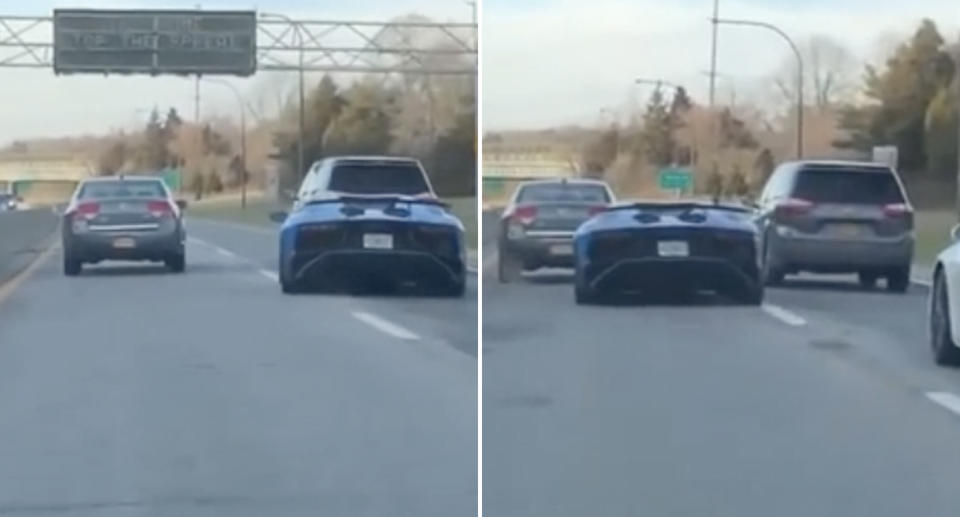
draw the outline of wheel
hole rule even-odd
[[[758,284],[746,286],[735,296],[735,300],[741,304],[745,305],[758,306],[763,303],[765,293],[764,286],[758,283]]]
[[[587,305],[598,304],[600,296],[596,290],[588,286],[582,284],[582,282],[578,279],[575,283],[574,295],[576,305]]]
[[[174,255],[164,261],[166,265],[173,273],[184,273],[186,265],[185,253],[179,253],[181,254]]]
[[[769,244],[765,244],[764,249],[762,272],[762,283],[767,286],[774,286],[782,284],[785,276],[784,270],[775,264]]]
[[[520,281],[522,278],[523,265],[519,258],[513,253],[501,246],[500,248],[498,262],[498,279],[500,283],[510,283]]]
[[[301,286],[298,282],[294,281],[287,281],[281,278],[280,283],[281,287],[281,291],[285,294],[296,294],[302,292],[303,290]]]
[[[63,268],[65,276],[75,276],[79,275],[82,271],[82,262],[76,259],[69,254],[65,254],[63,261]]]
[[[889,273],[887,277],[887,289],[892,292],[903,293],[907,291],[910,280],[909,276],[910,274],[910,269],[908,265],[907,267],[899,267]]]
[[[934,279],[929,323],[931,344],[935,362],[940,365],[949,366],[960,366],[960,350],[953,340],[949,315],[950,311],[949,298],[942,273],[938,272]]]
[[[440,294],[447,297],[456,298],[461,298],[465,296],[466,290],[466,284],[465,280],[459,280],[461,281],[452,282],[443,288]]]
[[[862,271],[858,273],[859,284],[862,288],[866,289],[870,289],[874,288],[878,279],[879,275],[872,272]]]

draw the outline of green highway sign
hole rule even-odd
[[[659,187],[664,190],[674,190],[685,191],[689,190],[692,184],[692,173],[689,169],[668,167],[661,169],[658,173]]]

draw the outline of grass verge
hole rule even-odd
[[[264,227],[273,227],[277,225],[268,219],[271,212],[289,209],[289,204],[271,201],[260,195],[248,197],[246,209],[241,208],[239,198],[232,196],[228,198],[205,200],[192,204],[188,209],[188,214],[203,218]],[[464,224],[468,248],[476,250],[478,241],[477,202],[475,197],[468,198],[452,198],[444,200],[451,205],[451,209]]]
[[[916,238],[915,251],[915,262],[924,265],[932,264],[936,256],[950,244],[950,230],[957,222],[957,215],[952,210],[929,210],[927,211],[916,211],[915,216],[915,234]]]

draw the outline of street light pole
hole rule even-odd
[[[797,104],[796,108],[797,112],[796,138],[797,154],[798,159],[803,157],[803,118],[804,113],[803,88],[804,83],[803,68],[803,61],[802,56],[798,48],[791,38],[782,30],[774,25],[769,23],[748,20],[730,19],[723,19],[713,18],[713,21],[718,24],[749,26],[763,28],[767,29],[776,33],[784,39],[789,45],[793,51],[797,60]]]
[[[246,104],[241,93],[233,84],[225,81],[214,79],[204,79],[205,81],[221,85],[229,88],[236,97],[240,108],[241,128],[241,208],[246,209],[248,176],[246,141]]]
[[[302,29],[299,23],[285,15],[277,13],[261,13],[260,16],[265,19],[279,19],[290,23],[293,27],[297,37],[298,53],[298,76],[298,157],[297,162],[298,174],[301,177],[305,175],[304,159],[304,142],[305,124],[304,120],[305,116],[304,111],[305,107],[304,78],[304,49]]]

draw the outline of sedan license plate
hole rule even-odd
[[[658,254],[662,257],[685,257],[689,256],[689,244],[685,241],[658,241]]]
[[[572,244],[558,244],[550,246],[549,251],[551,255],[567,256],[573,254],[573,248]]]
[[[855,224],[836,224],[830,226],[830,233],[835,236],[840,237],[845,237],[850,238],[863,236],[865,232],[865,228],[861,225]]]
[[[363,246],[367,249],[393,249],[393,234],[364,234],[363,239]]]
[[[118,238],[113,241],[113,247],[120,249],[130,249],[136,247],[136,243],[135,239],[131,238]]]

